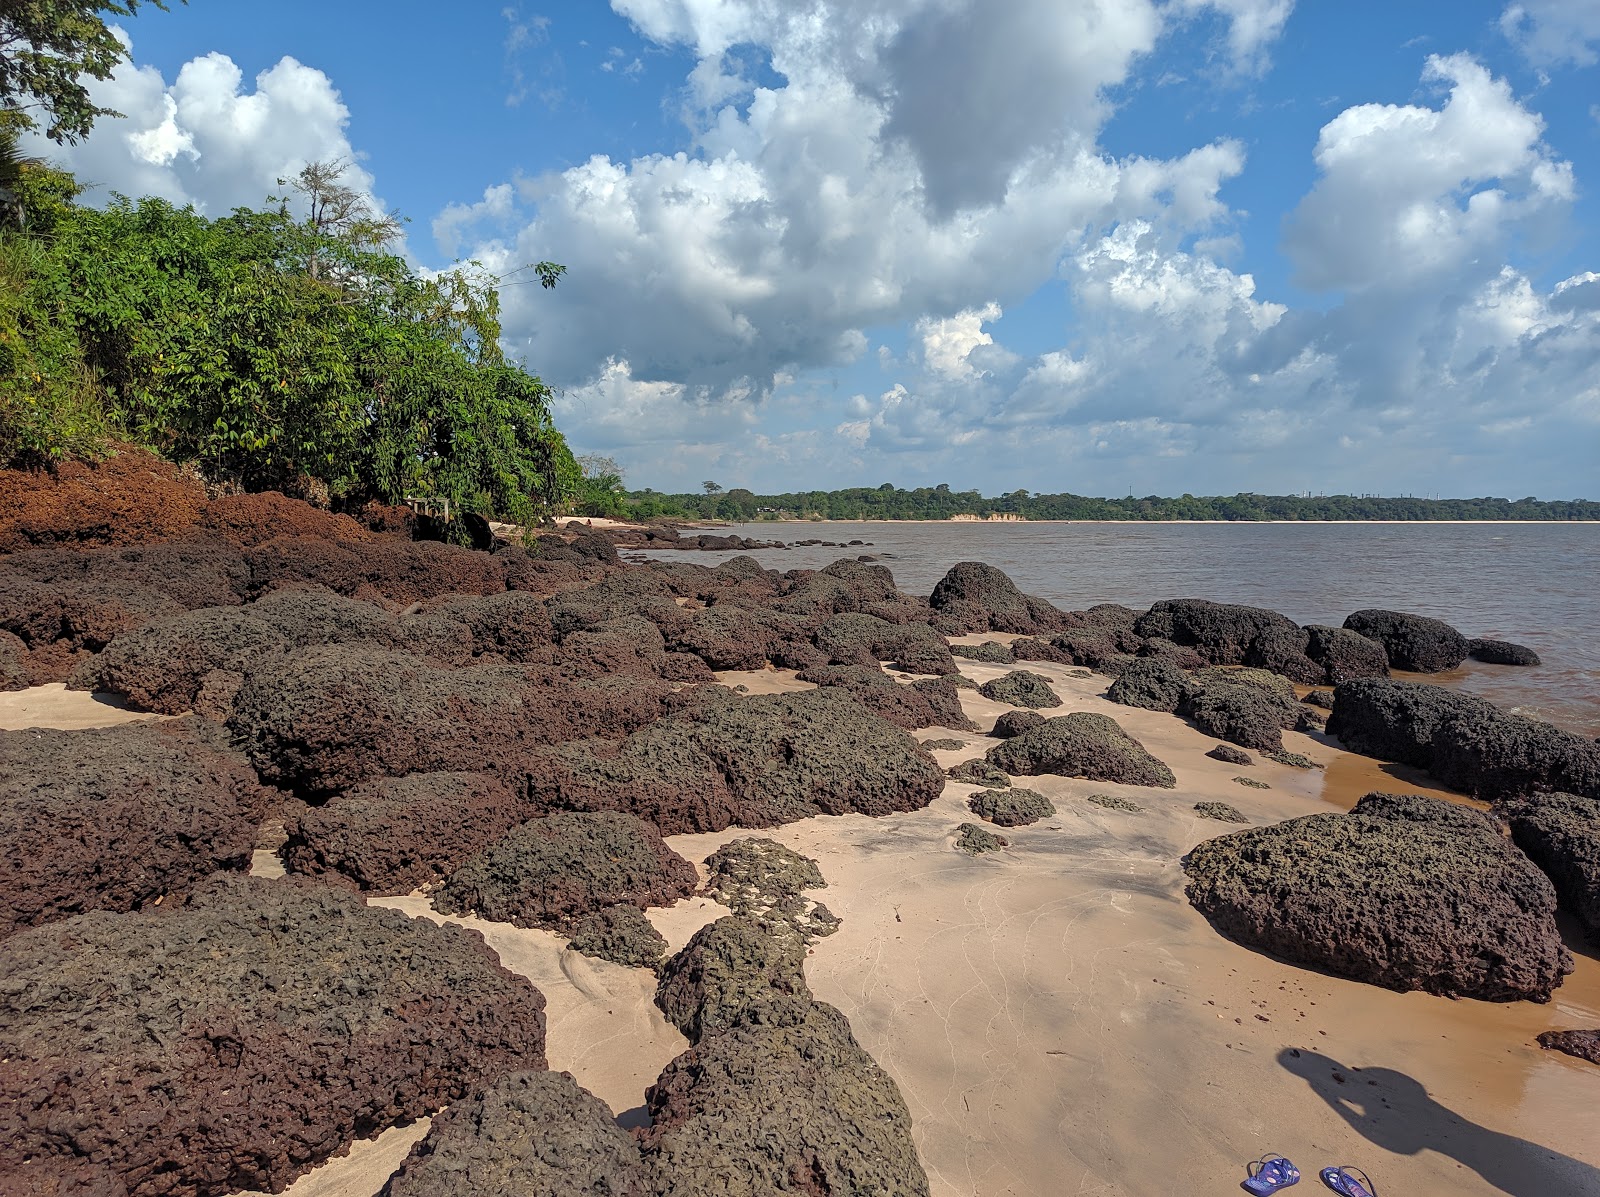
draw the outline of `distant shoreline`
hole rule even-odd
[[[1251,526],[1287,525],[1554,525],[1600,525],[1600,520],[1526,519],[1420,519],[1416,520],[1386,519],[1220,520],[1166,519],[1139,520],[1135,519],[1028,519],[1008,520],[863,518],[859,519],[708,521],[685,524],[684,527],[705,528],[740,526],[812,526],[834,524],[957,524],[971,526],[1015,527],[1022,525],[1090,524],[1142,526],[1160,524]]]

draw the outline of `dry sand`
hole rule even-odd
[[[18,730],[28,728],[55,728],[69,730],[97,728],[166,717],[127,709],[123,700],[115,695],[68,691],[64,683],[51,683],[24,690],[0,693],[0,730]]]
[[[915,1138],[938,1197],[1049,1193],[1143,1195],[1234,1191],[1245,1162],[1271,1150],[1290,1154],[1308,1175],[1327,1163],[1356,1163],[1388,1194],[1600,1195],[1600,1069],[1536,1047],[1539,1030],[1600,1026],[1600,960],[1568,930],[1578,967],[1550,1005],[1502,1005],[1389,992],[1280,962],[1220,938],[1183,900],[1182,853],[1229,827],[1194,816],[1195,801],[1226,800],[1259,823],[1349,806],[1369,788],[1441,794],[1409,771],[1347,754],[1325,738],[1286,733],[1286,746],[1328,766],[1307,772],[1264,761],[1245,769],[1205,758],[1214,742],[1171,716],[1112,705],[1100,697],[1107,679],[1033,661],[1025,666],[1051,678],[1069,709],[1106,712],[1173,768],[1179,788],[1165,791],[1048,777],[1021,781],[1053,799],[1059,814],[1032,827],[1004,830],[1009,850],[971,859],[950,846],[974,787],[953,782],[928,810],[883,818],[821,817],[761,832],[817,859],[830,886],[820,895],[843,921],[837,934],[814,945],[806,971],[817,997],[843,1009],[861,1043],[899,1083],[913,1115]],[[457,918],[480,931],[508,968],[528,976],[547,998],[549,1060],[609,1103],[625,1124],[638,1121],[645,1088],[685,1043],[652,1006],[653,975],[576,955],[555,934]],[[293,1197],[371,1197],[426,1127],[420,1124],[387,1132],[291,1185]],[[2,725],[98,725],[131,717],[83,696],[33,692],[0,697]],[[722,908],[696,898],[650,915],[675,949]],[[968,747],[934,754],[944,766],[979,754],[994,742],[978,733],[927,728],[919,739],[960,738]],[[800,687],[787,670],[719,674],[756,694]],[[743,831],[672,838],[672,845],[696,863]],[[966,711],[985,729],[1005,707],[964,690]],[[1146,809],[1136,815],[1086,803],[1090,792],[1123,795]],[[381,902],[432,919],[423,894]],[[982,682],[1009,669],[963,660],[963,672]],[[1264,792],[1233,783],[1235,774],[1269,782]],[[256,871],[271,873],[278,862],[261,853]]]

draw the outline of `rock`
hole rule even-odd
[[[975,758],[955,764],[946,770],[946,776],[953,780],[970,784],[1002,788],[1009,787],[1011,783],[1009,776],[983,758]]]
[[[1263,754],[1267,759],[1279,764],[1294,768],[1306,770],[1323,768],[1315,762],[1302,754],[1284,751],[1278,752],[1268,752]]]
[[[998,642],[990,641],[975,645],[954,644],[949,647],[954,656],[983,662],[999,664],[1013,664],[1016,660],[1012,649],[1008,645]]]
[[[1385,650],[1390,667],[1411,672],[1435,673],[1455,669],[1467,656],[1468,642],[1456,629],[1439,620],[1414,614],[1377,609],[1365,609],[1351,614],[1344,622],[1343,627],[1378,642]]]
[[[1110,701],[1132,707],[1172,713],[1191,695],[1195,687],[1183,670],[1165,658],[1154,657],[1135,660],[1117,677],[1104,696]]]
[[[1014,710],[1002,713],[996,721],[990,735],[997,738],[1008,739],[1019,735],[1032,728],[1040,726],[1045,722],[1045,717],[1033,711]]]
[[[613,812],[560,812],[526,822],[457,869],[434,895],[431,904],[441,913],[469,914],[524,927],[567,928],[578,918],[621,902],[641,908],[669,906],[695,891],[699,877],[692,865],[668,847],[655,826],[633,815]]]
[[[805,1003],[794,1018],[777,1024],[749,1023],[703,1036],[664,1070],[645,1098],[651,1125],[638,1136],[647,1163],[656,1167],[658,1197],[696,1197],[709,1193],[737,1197],[758,1197],[779,1192],[925,1197],[929,1187],[912,1140],[910,1115],[896,1085],[856,1043],[842,1013],[822,1003]]]
[[[1030,709],[1047,709],[1062,706],[1062,700],[1051,688],[1047,678],[1028,670],[1014,670],[979,687],[979,693],[990,700]]]
[[[1232,780],[1236,783],[1248,788],[1263,790],[1268,790],[1272,787],[1267,783],[1251,778],[1240,776],[1235,776]]]
[[[1019,637],[1010,644],[1011,655],[1015,661],[1041,661],[1060,664],[1072,664],[1071,657],[1049,641],[1034,637]]]
[[[934,760],[909,733],[875,717],[856,700],[836,688],[781,695],[740,697],[713,687],[692,704],[615,743],[598,741],[555,747],[527,762],[527,800],[548,809],[625,809],[652,819],[668,835],[720,830],[734,824],[747,828],[770,827],[820,814],[880,814],[921,809],[938,797],[945,779]]]
[[[1331,712],[1334,704],[1334,693],[1330,690],[1318,690],[1310,690],[1301,700],[1305,704],[1321,708]]]
[[[1233,604],[1220,604],[1197,598],[1160,601],[1134,623],[1133,632],[1142,637],[1157,637],[1192,648],[1213,665],[1250,665],[1272,670],[1308,684],[1323,681],[1323,670],[1304,654],[1309,640],[1307,633],[1283,615],[1268,610]]]
[[[1056,808],[1046,797],[1030,789],[1018,787],[998,790],[985,790],[969,798],[967,805],[971,811],[988,821],[1004,827],[1026,826],[1056,814]]]
[[[958,673],[948,644],[934,629],[923,623],[893,624],[867,613],[847,612],[829,617],[816,632],[815,645],[833,664],[856,665],[886,661],[907,672],[944,676]]]
[[[662,966],[655,999],[665,1018],[692,1042],[721,1031],[748,1024],[775,1023],[801,1016],[812,1001],[803,973],[807,939],[801,934],[774,928],[753,916],[729,915],[700,928],[685,947]]]
[[[1513,801],[1495,808],[1508,821],[1513,840],[1551,879],[1562,904],[1576,916],[1591,942],[1600,945],[1600,800],[1568,794],[1543,794],[1536,798]]]
[[[1006,847],[1010,842],[1003,837],[995,834],[976,824],[962,822],[957,829],[955,848],[959,851],[974,856],[998,851]]]
[[[1226,744],[1218,744],[1205,754],[1208,758],[1235,765],[1247,766],[1255,764],[1254,759],[1249,753],[1242,750]]]
[[[433,1112],[516,1067],[544,1068],[543,998],[528,982],[501,967],[476,933],[366,906],[355,896],[315,882],[240,878],[219,878],[182,908],[127,915],[99,912],[21,933],[0,946],[0,1058],[0,1173],[28,1160],[71,1169],[85,1161],[116,1173],[133,1197],[219,1195],[243,1188],[279,1191],[295,1177],[360,1138]]]
[[[1326,729],[1327,718],[1321,711],[1310,709],[1301,709],[1296,721],[1295,729],[1303,734],[1312,735],[1324,733]]]
[[[1401,802],[1379,800],[1352,814],[1314,815],[1223,836],[1197,846],[1186,859],[1189,899],[1223,935],[1282,958],[1390,989],[1493,1001],[1546,1000],[1574,966],[1554,924],[1555,895],[1547,879],[1487,823],[1463,819],[1438,800],[1408,798]]]
[[[0,691],[11,691],[24,689],[33,684],[28,663],[29,647],[18,637],[8,631],[0,630]]]
[[[1468,655],[1475,659],[1486,663],[1515,666],[1538,666],[1542,663],[1537,653],[1525,646],[1502,640],[1488,639],[1473,639],[1468,642]]]
[[[1308,636],[1307,656],[1324,669],[1326,681],[1335,684],[1366,678],[1387,677],[1389,672],[1388,658],[1383,645],[1350,629],[1308,624],[1304,630]]]
[[[1032,635],[1054,631],[1063,626],[1063,614],[1045,600],[1021,593],[1008,576],[994,567],[978,562],[962,562],[953,566],[935,586],[929,600],[931,608],[954,619],[967,632],[992,631]]]
[[[1196,814],[1202,818],[1237,824],[1248,824],[1252,821],[1245,815],[1229,804],[1213,801],[1196,803],[1193,808]]]
[[[1474,835],[1491,834],[1497,837],[1503,837],[1504,826],[1493,815],[1457,803],[1421,795],[1370,792],[1357,801],[1350,813],[1388,819],[1429,824],[1445,832],[1454,831]]]
[[[312,536],[279,537],[242,551],[251,570],[252,597],[277,588],[323,586],[339,594],[362,599],[382,599],[402,607],[448,595],[488,595],[508,590],[508,563],[503,557],[443,543],[376,537],[362,543],[335,542]]]
[[[64,460],[48,471],[0,470],[0,554],[53,545],[75,546],[141,544],[170,539],[190,532],[206,501],[203,487],[151,453],[126,447],[101,462],[90,464]]]
[[[1256,751],[1277,751],[1283,748],[1282,731],[1296,725],[1300,709],[1291,686],[1278,675],[1255,669],[1207,669],[1194,675],[1195,687],[1184,700],[1178,711],[1204,733]]]
[[[1536,1039],[1542,1049],[1559,1051],[1600,1065],[1600,1030],[1582,1031],[1547,1031],[1539,1034]]]
[[[1130,631],[1089,626],[1070,629],[1054,637],[1050,642],[1066,659],[1068,663],[1102,672],[1119,673],[1133,661],[1133,654],[1145,643]]]
[[[976,725],[966,715],[960,703],[959,690],[950,677],[923,678],[903,684],[874,666],[815,666],[798,674],[799,679],[825,687],[837,687],[847,692],[880,718],[908,730],[937,726],[976,731]]]
[[[1139,656],[1167,662],[1181,670],[1195,670],[1206,666],[1209,662],[1198,652],[1191,648],[1160,637],[1151,637],[1145,639],[1138,651]]]
[[[1170,769],[1143,749],[1142,745],[1107,716],[1092,713],[1078,712],[1053,718],[988,750],[988,762],[1012,775],[1032,776],[1047,773],[1134,785],[1174,788],[1176,783]]]
[[[133,912],[168,897],[176,902],[217,870],[245,871],[270,799],[218,726],[193,718],[75,731],[40,729],[0,732],[0,936],[90,911]]]
[[[500,838],[529,816],[504,782],[480,773],[419,773],[367,782],[319,807],[308,808],[287,822],[287,841],[280,854],[288,871],[350,882],[363,891],[379,894],[406,894],[453,872],[484,846]]]
[[[693,614],[678,630],[666,632],[667,647],[699,656],[711,669],[761,669],[767,664],[790,668],[804,668],[824,662],[828,656],[811,645],[812,630],[804,619],[782,612],[721,602]]]
[[[482,1197],[487,1194],[516,1194],[520,1197],[575,1197],[578,1193],[614,1197],[649,1197],[651,1180],[633,1138],[619,1126],[607,1105],[580,1087],[568,1072],[515,1072],[435,1117],[428,1132],[385,1185],[379,1197]]]
[[[1426,768],[1432,764],[1432,734],[1446,717],[1457,713],[1491,711],[1493,705],[1472,695],[1424,683],[1394,681],[1386,679],[1366,679],[1341,684],[1334,692],[1334,705],[1326,730],[1352,752]]]
[[[1102,793],[1088,795],[1085,801],[1103,808],[1128,813],[1143,813],[1144,808],[1128,799],[1117,796]]]
[[[929,751],[957,751],[967,747],[967,741],[951,738],[938,738],[923,741],[923,747]]]
[[[704,892],[739,916],[794,923],[806,906],[804,890],[824,888],[827,884],[816,862],[769,838],[749,837],[732,841],[712,854],[706,861],[707,875]]]
[[[655,969],[661,962],[667,950],[667,942],[643,912],[633,905],[619,903],[577,917],[568,927],[569,946],[579,953],[629,967]]]

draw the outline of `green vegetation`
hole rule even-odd
[[[1600,502],[1580,500],[1542,502],[1531,497],[1511,501],[1500,498],[1450,499],[1394,498],[1342,495],[1312,497],[1241,494],[1235,496],[1103,499],[1070,494],[1033,494],[1022,489],[996,498],[984,498],[976,490],[954,491],[947,485],[905,491],[886,483],[878,487],[761,495],[742,489],[694,494],[662,494],[649,490],[628,492],[623,500],[627,515],[640,520],[658,516],[736,521],[784,519],[885,520],[941,520],[960,515],[980,517],[1009,514],[1032,520],[1098,520],[1123,521],[1218,520],[1234,521],[1421,520],[1600,520]]]
[[[408,495],[448,500],[456,510],[523,521],[566,501],[578,488],[580,469],[549,417],[550,390],[501,353],[497,279],[475,265],[421,278],[390,247],[400,226],[340,181],[341,163],[312,164],[285,185],[296,195],[214,220],[158,199],[117,199],[103,211],[77,205],[72,178],[38,163],[17,164],[12,190],[27,219],[0,230],[0,466],[37,466],[98,455],[111,438],[125,438],[246,489],[322,487],[336,503],[395,502]],[[564,268],[543,262],[531,268],[545,287],[553,286]]]

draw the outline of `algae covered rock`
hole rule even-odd
[[[959,763],[946,770],[946,775],[953,780],[971,784],[1002,788],[1010,786],[1011,782],[1010,778],[1006,773],[983,758],[974,758]]]
[[[1247,752],[1227,744],[1218,744],[1205,754],[1209,758],[1234,765],[1249,766],[1255,763],[1254,758]]]
[[[93,910],[128,911],[140,909],[166,897],[181,898],[214,872],[247,870],[268,799],[246,761],[231,750],[222,728],[195,718],[74,731],[43,729],[0,731],[0,935]]]
[[[1051,719],[989,750],[987,757],[989,763],[1011,775],[1032,776],[1046,773],[1126,784],[1171,788],[1177,785],[1170,769],[1150,754],[1111,718],[1095,713],[1077,712]]]
[[[1062,701],[1051,687],[1047,678],[1028,670],[1014,670],[979,687],[979,693],[989,699],[1028,709],[1047,709],[1062,706]]]
[[[1192,648],[1213,665],[1249,665],[1268,669],[1310,684],[1323,680],[1323,670],[1304,654],[1309,640],[1307,633],[1292,621],[1277,612],[1235,604],[1216,603],[1198,598],[1160,601],[1134,623],[1133,632],[1142,637],[1156,637]]]
[[[1032,635],[1063,627],[1063,614],[1045,600],[1022,593],[1003,571],[981,562],[962,562],[953,566],[935,586],[929,599],[932,608],[950,618],[968,633],[992,631]]]
[[[1425,683],[1375,679],[1365,679],[1341,684],[1334,690],[1334,704],[1326,730],[1351,751],[1383,759],[1427,768],[1433,761],[1432,734],[1447,717],[1460,713],[1486,713],[1494,709],[1492,704],[1476,696]]]
[[[952,644],[949,649],[954,656],[993,664],[1012,664],[1017,661],[1013,651],[1008,645],[992,640],[975,645]]]
[[[1326,681],[1335,684],[1371,677],[1386,677],[1389,671],[1388,658],[1383,645],[1352,630],[1319,625],[1308,625],[1304,630],[1308,636],[1307,655],[1323,669]]]
[[[810,1003],[812,996],[803,974],[807,937],[789,928],[776,927],[752,915],[727,915],[698,930],[686,946],[662,965],[655,1000],[663,1015],[692,1042],[710,1033],[753,1022],[774,1022],[793,1017]]]
[[[958,851],[975,856],[998,851],[1008,846],[1009,841],[977,824],[963,823],[957,827],[955,847]]]
[[[520,1197],[650,1197],[649,1174],[632,1137],[618,1126],[608,1106],[579,1086],[570,1073],[542,1071],[511,1073],[439,1115],[383,1189],[380,1197],[482,1197],[489,1194],[516,1194]]]
[[[1468,655],[1476,660],[1493,664],[1527,667],[1538,666],[1542,663],[1537,653],[1525,646],[1503,640],[1479,638],[1468,641]]]
[[[1600,1065],[1600,1029],[1595,1030],[1547,1031],[1537,1035],[1537,1041],[1542,1048],[1561,1052]]]
[[[124,915],[99,912],[23,932],[0,945],[0,1059],[0,1173],[28,1160],[71,1167],[86,1161],[115,1173],[135,1197],[225,1194],[242,1188],[280,1191],[290,1180],[358,1139],[435,1111],[514,1068],[544,1067],[544,999],[526,980],[505,970],[476,933],[366,906],[351,893],[310,881],[226,877],[214,881],[182,908]]]
[[[830,666],[813,666],[798,674],[798,678],[825,688],[836,687],[846,691],[881,718],[909,730],[938,726],[975,731],[976,726],[966,715],[961,705],[959,691],[951,677],[933,677],[902,683],[875,666]]]
[[[1547,879],[1485,819],[1461,816],[1440,800],[1383,796],[1348,814],[1314,815],[1223,836],[1197,846],[1185,860],[1188,899],[1223,935],[1286,959],[1387,988],[1495,1001],[1546,1000],[1573,967],[1554,922],[1555,894]]]
[[[1033,790],[1018,787],[1004,790],[985,790],[968,798],[968,806],[971,811],[988,821],[1004,827],[1025,826],[1056,814],[1056,808],[1047,798]]]
[[[1600,799],[1564,794],[1543,794],[1534,798],[1511,802],[1495,808],[1507,819],[1515,843],[1550,877],[1564,906],[1577,917],[1590,941],[1600,945]]]
[[[668,906],[695,891],[699,877],[691,864],[669,848],[654,825],[636,816],[612,812],[560,812],[529,821],[496,842],[453,873],[433,897],[433,906],[442,913],[477,913],[486,918],[525,927],[565,928],[578,918],[621,902],[639,907]]]
[[[1249,824],[1251,820],[1245,815],[1229,804],[1213,801],[1196,803],[1193,808],[1198,817],[1224,822],[1239,824]]]
[[[1042,725],[1046,718],[1034,711],[1020,710],[1003,712],[997,719],[990,733],[993,737],[1007,739],[1017,736],[1030,729]]]
[[[1266,671],[1249,668],[1232,670],[1212,668],[1194,674],[1195,688],[1184,700],[1178,711],[1204,733],[1256,751],[1277,751],[1283,748],[1282,731],[1296,725],[1300,711],[1291,686],[1282,677]]]
[[[656,968],[666,954],[667,943],[643,912],[634,905],[619,903],[579,916],[568,925],[569,946],[579,953],[629,967]]]
[[[1468,654],[1468,641],[1460,632],[1443,621],[1416,614],[1379,609],[1366,609],[1352,613],[1344,622],[1343,627],[1379,643],[1384,649],[1391,668],[1420,673],[1437,673],[1457,668]]]
[[[1184,671],[1168,660],[1157,658],[1141,658],[1129,664],[1115,680],[1104,695],[1109,701],[1132,707],[1170,713],[1176,711],[1196,688]]]

